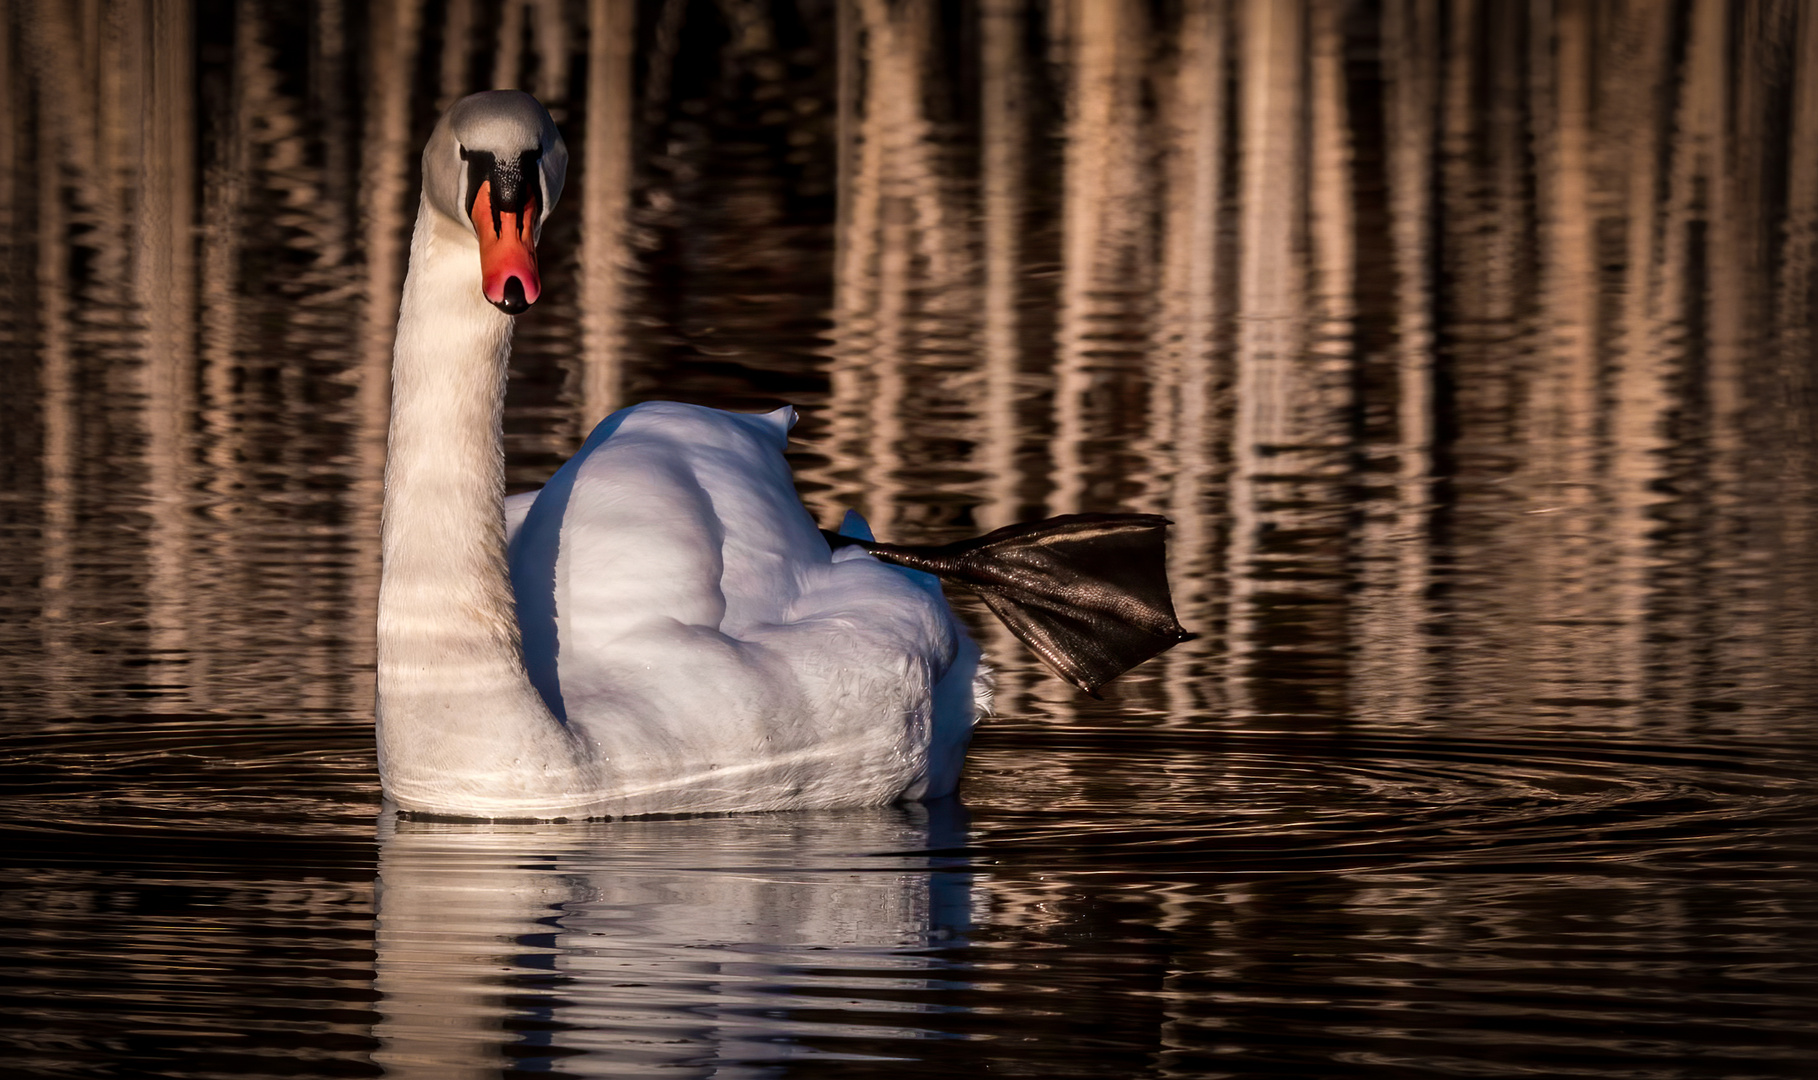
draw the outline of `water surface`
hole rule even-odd
[[[1818,578],[1813,316],[1818,297],[1818,17],[1796,4],[1087,3],[379,2],[102,3],[17,3],[0,16],[0,433],[0,1054],[19,1077],[944,1076],[1809,1077],[1818,1058]],[[856,506],[887,539],[934,542],[1045,514],[1108,509],[1167,513],[1179,615],[1200,636],[1087,700],[960,598],[1001,675],[958,802],[880,810],[528,826],[400,820],[381,811],[371,748],[372,651],[388,355],[423,139],[448,100],[488,85],[522,85],[549,103],[574,153],[568,191],[544,239],[546,299],[520,321],[506,425],[511,488],[536,487],[611,407],[652,397],[803,411],[792,452],[805,501],[825,525]]]

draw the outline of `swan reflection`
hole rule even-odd
[[[930,950],[960,943],[972,924],[973,886],[961,860],[928,854],[966,842],[965,814],[953,799],[935,805],[866,810],[560,824],[448,823],[381,819],[375,982],[380,996],[377,1060],[392,1077],[476,1078],[559,1059],[561,1072],[578,1075],[763,1075],[771,1063],[892,1053],[887,1044],[931,1034],[910,1015],[936,1007],[916,993],[939,986],[943,961]]]

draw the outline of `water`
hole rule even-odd
[[[0,18],[0,342],[0,605],[0,1058],[15,1077],[787,1075],[1809,1077],[1818,1061],[1817,451],[1812,342],[1818,275],[1818,23],[1804,5],[1697,0],[1673,5],[898,3],[251,3],[15,3]],[[512,489],[536,486],[609,407],[652,397],[803,410],[793,453],[805,500],[825,524],[857,505],[888,539],[937,542],[1044,513],[1118,509],[1168,513],[1180,617],[1202,635],[1087,700],[1054,679],[968,604],[1002,679],[957,804],[867,811],[529,826],[399,821],[381,814],[371,748],[372,646],[387,357],[421,144],[440,106],[467,89],[519,84],[548,100],[575,154],[568,193],[544,240],[546,299],[521,322],[506,431]]]

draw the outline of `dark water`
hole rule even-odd
[[[0,13],[0,469],[0,1073],[23,1077],[798,1075],[1804,1077],[1818,1073],[1818,396],[1818,16],[1801,3],[1023,3],[473,0],[290,4],[19,0]],[[977,625],[1003,676],[957,804],[857,812],[531,826],[402,822],[380,815],[370,736],[377,524],[388,352],[422,139],[452,95],[519,84],[548,100],[575,153],[568,194],[545,238],[547,298],[520,323],[506,438],[513,489],[535,486],[611,406],[654,397],[803,409],[794,455],[805,499],[826,524],[856,505],[891,539],[943,540],[1042,513],[1119,508],[1168,513],[1180,616],[1202,635],[1088,701],[1048,676],[987,620]]]

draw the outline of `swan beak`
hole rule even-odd
[[[490,180],[481,184],[472,204],[471,216],[480,244],[483,294],[488,301],[505,313],[515,315],[526,311],[540,296],[540,285],[535,248],[536,198],[530,197],[518,211],[495,211],[492,204]]]

